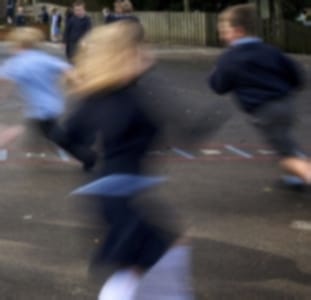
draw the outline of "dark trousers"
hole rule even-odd
[[[96,159],[96,153],[90,149],[90,144],[85,145],[76,143],[68,139],[65,134],[62,128],[58,124],[57,119],[51,118],[53,119],[41,120],[33,119],[29,120],[32,125],[37,128],[42,135],[46,138],[62,148],[67,152],[72,155],[72,156],[86,165],[93,165]]]
[[[77,46],[77,43],[72,42],[68,42],[66,43],[65,52],[66,56],[69,61],[71,62],[75,54]]]
[[[292,131],[295,121],[295,115],[293,106],[292,102],[288,99],[285,99],[277,101],[272,101],[266,104],[255,113],[253,122],[256,127],[263,135],[267,141],[278,153],[282,157],[300,157],[303,153],[295,140],[292,135]]]
[[[88,201],[99,220],[103,222],[108,229],[103,240],[99,245],[91,263],[91,270],[95,270],[104,264],[112,264],[121,267],[138,267],[143,270],[147,270],[155,264],[158,260],[167,250],[172,244],[177,237],[177,233],[166,231],[162,229],[158,226],[150,223],[137,207],[133,203],[134,199],[127,197],[94,197]]]

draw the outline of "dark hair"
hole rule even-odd
[[[235,27],[240,27],[244,29],[248,34],[254,34],[254,35],[258,34],[259,28],[259,18],[257,10],[255,5],[251,4],[241,4],[243,5],[238,5],[232,6],[226,9],[221,13],[219,18],[219,22],[229,22],[230,26]]]
[[[76,0],[73,4],[73,6],[85,6],[85,2],[82,0]]]

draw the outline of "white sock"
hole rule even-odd
[[[138,274],[131,270],[122,270],[124,271],[119,271],[115,273],[106,281],[101,290],[98,296],[98,300],[134,300],[135,294],[141,280],[141,278]]]
[[[194,300],[193,294],[191,278],[191,246],[175,246],[166,252],[153,268],[145,275],[137,292],[137,300]]]

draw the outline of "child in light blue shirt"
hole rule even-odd
[[[24,114],[25,118],[36,127],[47,138],[60,146],[84,163],[85,168],[92,166],[95,160],[93,152],[87,150],[79,151],[72,145],[67,144],[63,145],[61,139],[62,134],[61,129],[58,125],[58,119],[64,111],[64,95],[61,89],[61,79],[71,67],[68,63],[58,58],[48,54],[38,48],[44,38],[42,32],[34,28],[28,27],[14,29],[9,35],[8,39],[13,45],[14,55],[6,61],[0,69],[0,78],[15,83],[19,89],[25,103]]]

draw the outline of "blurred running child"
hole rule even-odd
[[[251,116],[254,124],[280,156],[280,166],[284,171],[301,179],[307,185],[311,184],[311,164],[291,135],[295,117],[294,108],[294,92],[303,85],[301,69],[293,60],[286,56],[278,49],[266,44],[257,36],[258,32],[259,20],[255,6],[246,4],[229,7],[219,16],[218,25],[220,39],[230,47],[220,58],[214,71],[211,75],[209,82],[212,89],[219,94],[223,94],[231,92],[235,94],[238,106],[245,112]]]
[[[97,133],[102,141],[101,156],[102,160],[101,169],[97,180],[75,190],[73,194],[91,197],[89,205],[95,207],[95,211],[101,222],[106,222],[103,231],[105,235],[104,243],[100,244],[91,264],[94,269],[104,263],[113,265],[118,269],[103,286],[98,297],[99,300],[136,300],[136,294],[148,271],[159,262],[166,265],[166,270],[174,270],[174,277],[178,283],[175,290],[149,290],[148,299],[151,294],[158,295],[158,299],[179,299],[188,300],[192,299],[191,289],[187,290],[187,281],[189,277],[189,246],[178,240],[180,234],[168,228],[164,229],[147,217],[145,208],[141,207],[134,201],[143,191],[162,182],[165,178],[148,175],[144,167],[144,161],[161,128],[150,116],[144,104],[144,95],[138,80],[153,65],[153,58],[145,49],[142,43],[143,31],[139,23],[130,21],[122,21],[95,28],[83,39],[74,61],[71,77],[77,79],[70,89],[79,96],[82,105],[65,123],[65,132],[69,140],[80,135],[82,138]],[[167,284],[165,271],[158,280]],[[184,266],[183,270],[170,267],[175,264]],[[162,257],[168,259],[163,261]]]
[[[82,147],[76,147],[71,143],[63,143],[60,139],[61,136],[58,124],[58,118],[64,113],[64,96],[60,86],[61,82],[61,77],[72,68],[69,64],[56,57],[50,55],[39,49],[39,47],[44,38],[43,34],[40,30],[29,27],[24,27],[13,30],[8,36],[8,40],[11,44],[14,55],[6,61],[0,69],[0,79],[16,84],[25,102],[25,117],[29,123],[41,132],[43,136],[59,145],[83,163],[85,169],[91,168],[95,162],[95,155],[92,151]]]

